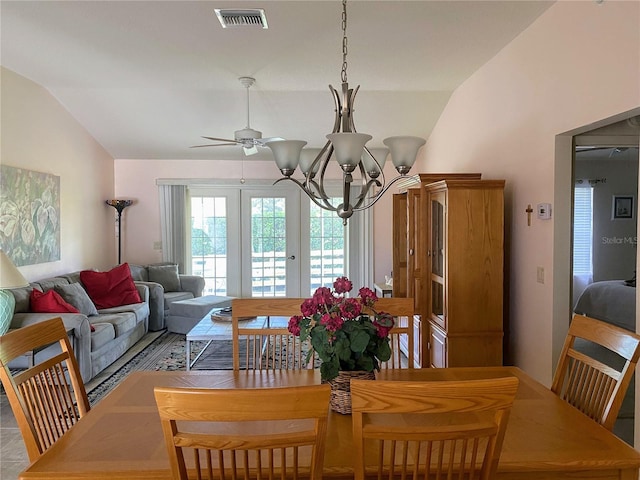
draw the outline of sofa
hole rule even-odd
[[[81,280],[81,271],[32,282],[29,286],[10,290],[14,295],[16,303],[10,329],[16,329],[59,316],[70,334],[75,354],[83,381],[88,381],[114,362],[147,333],[149,325],[149,290],[146,285],[130,283],[137,293],[136,298],[139,302],[124,304],[100,309],[94,304]],[[55,298],[62,299],[63,303],[80,313],[62,313],[61,309],[53,313],[37,313],[41,308],[35,308],[34,288],[39,298],[46,296],[39,294],[54,291]],[[55,347],[37,353],[37,362],[56,354]],[[28,360],[25,356],[12,362],[11,367],[25,367]]]
[[[149,306],[150,310],[149,325],[149,331],[156,331],[166,328],[166,321],[170,313],[171,306],[173,302],[191,299],[202,296],[206,281],[202,277],[193,275],[179,274],[177,264],[164,262],[147,265],[129,264],[131,275],[135,283],[139,285],[145,285],[149,290]]]

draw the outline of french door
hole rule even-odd
[[[323,210],[314,205],[296,189],[208,187],[190,189],[191,226],[188,230],[191,236],[191,272],[205,278],[205,294],[249,297],[272,296],[291,297],[308,296],[319,286],[330,286],[337,276],[348,275],[348,230],[334,213]]]
[[[240,260],[241,272],[241,292],[243,297],[299,297],[301,278],[300,273],[300,207],[299,194],[292,190],[278,189],[277,194],[261,190],[242,190],[241,195],[241,236],[242,252]]]

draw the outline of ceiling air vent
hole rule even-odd
[[[266,17],[263,9],[245,9],[241,10],[235,9],[215,9],[215,13],[223,28],[240,27],[257,27],[267,29],[268,27]]]

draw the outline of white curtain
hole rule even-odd
[[[187,185],[159,185],[160,218],[162,241],[162,249],[163,261],[170,262],[178,264],[180,273],[185,273],[185,267],[187,264],[187,248],[186,241],[187,237],[186,233],[187,223]]]

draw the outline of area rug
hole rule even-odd
[[[143,370],[165,371],[186,370],[186,335],[165,332],[161,335],[135,356],[102,382],[87,391],[90,404],[94,405],[131,372]],[[217,370],[233,368],[232,345],[232,340],[217,340],[212,342],[192,368],[194,370]],[[196,341],[191,344],[192,359],[206,346],[206,341]]]

